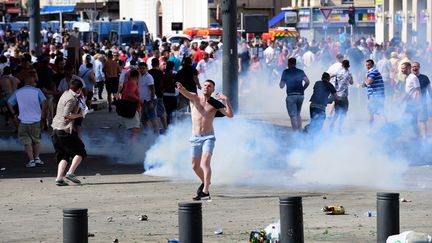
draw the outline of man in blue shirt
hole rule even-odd
[[[19,115],[13,114],[14,118],[19,120],[18,137],[25,147],[25,150],[30,161],[25,166],[29,168],[44,164],[39,157],[40,149],[41,123],[42,110],[41,107],[45,104],[46,98],[40,89],[36,88],[36,80],[33,75],[28,75],[24,80],[25,86],[19,89],[12,94],[8,101],[9,110],[14,111],[13,107],[18,103]]]
[[[367,70],[367,76],[365,82],[363,86],[367,88],[368,101],[369,121],[370,126],[373,126],[375,116],[381,116],[385,123],[386,119],[384,112],[384,104],[385,92],[383,79],[380,72],[374,67],[374,60],[368,59],[365,64]]]
[[[302,105],[304,98],[304,90],[308,87],[310,82],[303,70],[296,68],[296,58],[288,58],[288,68],[283,71],[281,79],[279,86],[282,90],[286,85],[286,94],[287,92],[286,104],[287,110],[290,117],[292,127],[294,131],[301,131],[302,128],[301,121],[302,123],[300,114]]]
[[[330,94],[336,97],[336,90],[334,86],[330,82],[330,77],[329,73],[323,72],[321,80],[316,82],[313,88],[313,92],[312,96],[310,100],[311,104],[310,105],[310,115],[311,119],[310,123],[305,127],[304,132],[308,133],[311,132],[317,132],[321,130],[325,120],[326,116],[325,110],[329,100],[328,98]]]

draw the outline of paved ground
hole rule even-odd
[[[11,140],[5,138],[14,135],[1,125],[0,133],[2,137],[0,157],[0,166],[6,170],[0,170],[0,242],[62,242],[62,208],[83,207],[89,209],[89,232],[95,235],[88,240],[92,242],[112,242],[117,239],[121,242],[165,242],[169,239],[178,238],[178,202],[190,201],[193,192],[198,185],[194,182],[172,178],[154,177],[143,174],[142,163],[115,164],[107,157],[98,153],[92,154],[79,169],[78,173],[83,182],[82,186],[56,187],[54,183],[56,165],[49,147],[41,158],[47,162],[45,166],[33,169],[24,168],[25,156]],[[204,242],[247,242],[251,230],[263,228],[278,219],[278,196],[283,195],[299,195],[303,197],[305,242],[376,242],[376,218],[363,215],[369,210],[374,211],[376,206],[376,190],[366,188],[304,189],[289,188],[233,186],[214,186],[212,202],[203,204],[203,224]],[[402,197],[413,201],[400,204],[401,230],[414,230],[422,232],[431,232],[432,226],[431,191],[400,191]],[[103,140],[100,133],[122,134],[117,118],[108,115],[106,109],[89,115],[85,122],[88,133],[99,131],[98,139]],[[412,167],[405,176],[406,181],[421,179],[432,186],[430,175],[432,168],[428,166]],[[336,216],[324,215],[320,210],[323,205],[340,204],[345,206],[348,215]],[[148,221],[138,221],[139,215],[148,215]],[[224,231],[223,235],[213,235],[218,228]],[[276,119],[282,124],[284,120]],[[111,223],[106,219],[112,217]]]

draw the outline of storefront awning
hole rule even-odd
[[[74,5],[70,6],[69,5],[65,6],[45,6],[42,8],[41,9],[40,14],[54,14],[62,12],[62,13],[67,12],[74,12],[75,8],[75,6]]]
[[[283,19],[285,18],[285,11],[281,11],[278,15],[274,16],[273,18],[269,20],[268,25],[269,28],[273,27],[275,25]]]

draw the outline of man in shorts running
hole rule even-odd
[[[202,183],[198,188],[196,197],[192,198],[195,200],[210,200],[209,186],[211,182],[211,170],[210,163],[216,139],[214,134],[213,121],[218,111],[231,119],[233,116],[233,110],[227,97],[223,93],[219,93],[215,96],[226,104],[224,105],[210,96],[215,90],[215,83],[211,80],[206,80],[202,89],[202,95],[198,96],[197,94],[188,91],[183,87],[181,83],[177,82],[176,85],[182,95],[191,101],[192,133],[190,141],[192,145],[192,166],[195,173],[200,179]]]
[[[302,122],[300,114],[304,98],[304,90],[308,87],[310,82],[304,71],[300,69],[296,68],[296,58],[288,58],[288,68],[283,71],[279,86],[282,90],[286,85],[286,91],[287,95],[286,102],[286,107],[291,121],[292,129],[295,131],[301,131],[302,127]]]

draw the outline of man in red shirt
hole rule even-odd
[[[206,46],[202,43],[201,43],[198,49],[193,58],[193,63],[196,64],[201,60],[203,59],[203,54],[207,53],[205,51]]]
[[[140,128],[140,114],[139,112],[141,108],[140,93],[139,94],[138,82],[140,75],[137,69],[132,69],[129,73],[128,79],[124,82],[122,94],[122,99],[138,103],[136,110],[135,116],[132,118],[128,118],[122,117],[124,124],[126,128],[131,134],[131,138],[135,139],[139,136]]]

